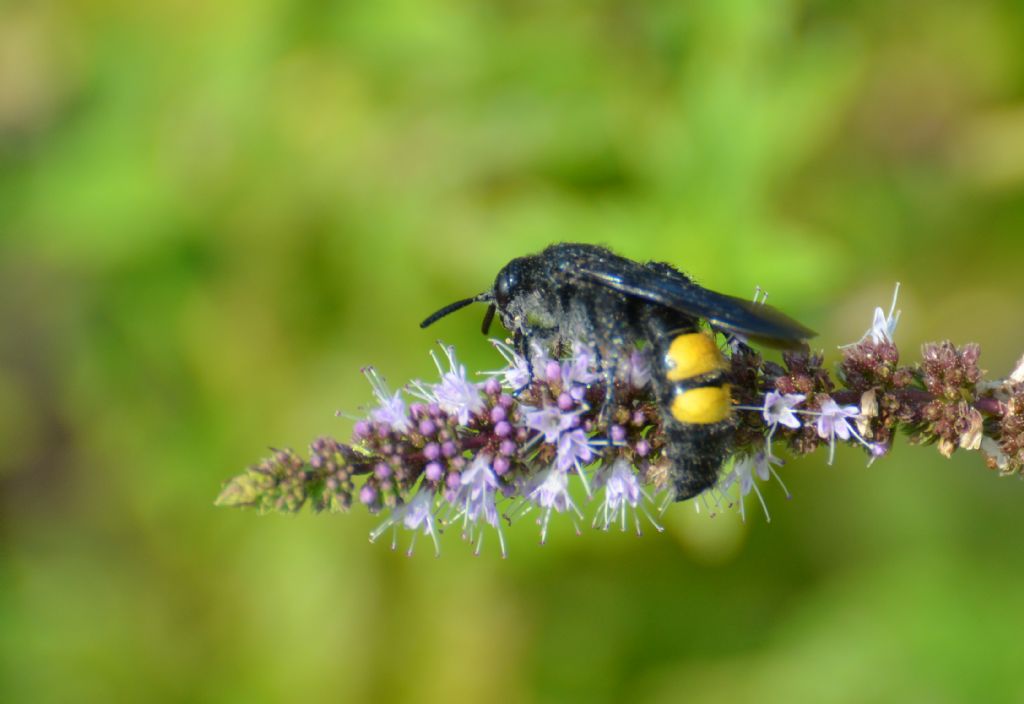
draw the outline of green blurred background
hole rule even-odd
[[[746,296],[760,283],[776,305],[820,331],[824,350],[856,339],[902,280],[900,342],[909,360],[929,338],[983,343],[983,367],[1004,376],[1024,348],[1021,269],[1024,252],[1024,13],[1018,0],[881,2],[711,0],[687,2],[288,2],[284,0],[8,2],[0,12],[0,696],[10,702],[211,701],[665,702],[780,701],[883,702],[1024,701],[1021,663],[1024,485],[989,473],[978,456],[939,457],[935,450],[902,446],[867,470],[861,453],[841,450],[834,468],[815,456],[785,467],[792,502],[774,485],[766,489],[773,520],[696,516],[688,505],[671,509],[665,535],[574,534],[563,517],[544,548],[528,520],[509,531],[511,559],[500,561],[494,543],[478,558],[451,534],[438,561],[426,542],[411,560],[365,540],[376,520],[364,514],[280,517],[212,508],[222,481],[275,446],[303,447],[319,433],[347,437],[352,423],[333,412],[357,412],[372,396],[358,369],[372,362],[394,383],[434,373],[427,353],[437,336],[456,344],[471,369],[495,368],[500,361],[478,332],[480,311],[456,315],[424,333],[416,323],[439,305],[483,289],[506,260],[561,240],[605,243],[632,257],[674,261],[710,287]]]

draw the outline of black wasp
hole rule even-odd
[[[706,320],[713,330],[777,347],[794,347],[816,334],[772,307],[704,289],[671,265],[661,262],[638,263],[595,245],[562,243],[551,245],[539,254],[513,259],[498,274],[491,290],[447,305],[423,321],[421,327],[427,327],[439,319],[474,302],[488,303],[482,330],[487,335],[495,313],[513,336],[515,350],[527,360],[532,378],[531,351],[535,342],[544,350],[577,340],[594,345],[612,394],[616,367],[641,340],[652,348],[652,382],[662,410],[667,455],[672,463],[669,473],[678,502],[692,497],[713,486],[733,436],[732,407],[728,377],[730,365],[712,335],[700,329],[699,320]]]

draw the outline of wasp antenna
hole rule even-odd
[[[475,302],[488,301],[492,300],[492,295],[489,291],[478,295],[457,301],[446,306],[435,312],[420,323],[420,328],[425,328],[442,318]]]
[[[469,305],[475,301],[475,298],[467,298],[455,302],[448,305],[435,312],[420,323],[420,328],[425,328],[449,314]]]
[[[489,304],[485,314],[482,325],[482,331],[485,336],[489,334],[489,330],[497,308],[493,302]]]

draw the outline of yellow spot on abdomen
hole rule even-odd
[[[676,336],[672,341],[666,355],[666,362],[669,369],[666,376],[669,381],[682,381],[713,372],[727,370],[729,365],[712,337],[703,333],[689,333]]]
[[[731,412],[731,396],[729,384],[724,385],[695,388],[678,393],[672,401],[671,412],[673,417],[679,422],[694,424],[708,424],[720,422],[728,418]]]

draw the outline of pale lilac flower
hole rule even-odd
[[[638,350],[633,350],[630,355],[628,367],[628,383],[635,389],[641,389],[645,387],[650,383],[651,377],[651,369],[649,357]]]
[[[768,431],[765,441],[765,453],[771,456],[772,440],[780,424],[792,429],[799,429],[802,424],[797,415],[795,408],[807,398],[805,394],[782,394],[773,390],[766,394],[762,407],[748,406],[738,406],[737,408],[753,411],[760,411],[763,418],[768,427]]]
[[[560,470],[565,471],[573,467],[579,467],[588,463],[593,459],[594,453],[583,430],[578,429],[562,433],[558,438],[557,444],[556,463]]]
[[[460,509],[459,514],[472,522],[478,522],[482,516],[484,521],[492,525],[497,525],[498,521],[495,503],[495,496],[499,486],[497,478],[490,465],[490,456],[483,454],[477,456],[461,475],[459,479],[459,487],[454,503]]]
[[[619,458],[612,463],[604,465],[595,478],[596,488],[604,488],[604,498],[598,508],[592,525],[606,531],[612,524],[619,523],[624,532],[627,524],[627,513],[632,512],[633,520],[637,534],[642,534],[638,510],[642,510],[658,532],[663,529],[649,512],[643,502],[650,502],[650,497],[642,487],[638,476],[632,469],[626,460]]]
[[[768,522],[771,518],[765,501],[756,482],[757,479],[767,481],[774,476],[789,498],[790,494],[781,479],[775,471],[772,465],[782,466],[783,460],[764,452],[759,452],[754,455],[749,455],[736,459],[731,470],[722,479],[719,484],[719,489],[723,494],[729,491],[734,484],[738,484],[740,497],[739,501],[741,518],[745,521],[745,497],[753,491],[758,498]]]
[[[406,406],[400,390],[391,394],[385,381],[372,366],[362,370],[371,385],[374,394],[380,405],[370,411],[370,417],[376,422],[386,424],[399,433],[404,433],[411,427],[406,411]]]
[[[556,452],[556,465],[558,469],[564,472],[574,467],[580,478],[588,499],[591,494],[590,487],[583,467],[592,461],[595,455],[583,430],[577,429],[565,432],[559,437]]]
[[[598,380],[598,375],[590,369],[596,361],[596,356],[591,348],[584,345],[574,345],[572,356],[561,363],[561,376],[563,387],[568,390],[571,396],[578,401],[584,397],[588,385]]]
[[[542,433],[545,443],[557,443],[562,432],[576,425],[578,421],[578,413],[564,412],[556,406],[546,405],[539,409],[524,407],[525,427]]]
[[[897,281],[888,315],[880,306],[875,308],[872,325],[857,342],[840,347],[849,347],[869,340],[876,345],[884,343],[894,344],[893,335],[902,311],[895,310],[900,286]]]
[[[491,456],[480,453],[460,475],[458,488],[451,502],[456,512],[452,520],[462,518],[465,537],[471,540],[473,532],[481,521],[494,527],[498,532],[502,555],[506,557],[506,549],[496,506],[496,494],[499,487],[498,479],[491,467]],[[475,550],[478,555],[482,544],[483,531],[481,527]]]
[[[392,549],[395,549],[397,542],[397,529],[400,525],[414,533],[406,554],[412,556],[419,530],[431,537],[435,548],[435,556],[440,556],[440,548],[438,536],[438,531],[434,514],[434,504],[435,496],[432,489],[423,486],[409,502],[394,509],[386,520],[370,534],[370,541],[374,542],[389,528],[394,527],[395,533],[392,543]]]
[[[526,499],[544,512],[538,520],[541,527],[541,544],[545,543],[551,512],[565,512],[570,510],[582,519],[582,514],[572,499],[568,489],[568,474],[555,467],[551,467],[540,475],[539,480],[535,482],[532,489],[527,490]],[[579,529],[577,525],[577,534]]]
[[[441,382],[433,386],[430,390],[432,398],[444,412],[456,415],[460,424],[464,425],[468,424],[470,416],[481,413],[485,409],[485,404],[480,392],[480,386],[467,380],[465,367],[457,363],[454,354],[454,348],[450,346],[444,348],[450,370],[445,371],[436,355],[432,353],[434,359],[442,378]]]
[[[504,386],[512,390],[518,390],[530,383],[530,370],[526,359],[518,354],[514,349],[507,344],[497,339],[492,339],[491,342],[505,360],[507,365],[504,369],[486,373],[501,377]]]
[[[817,434],[821,438],[829,441],[830,450],[828,464],[832,464],[834,459],[835,443],[836,438],[846,441],[852,436],[860,437],[848,419],[856,419],[859,415],[859,408],[854,405],[840,406],[830,398],[821,404],[817,422]]]
[[[771,391],[766,395],[762,414],[764,419],[771,429],[780,424],[793,429],[797,429],[801,426],[801,422],[794,412],[794,408],[806,399],[806,394],[781,394],[776,391]]]

